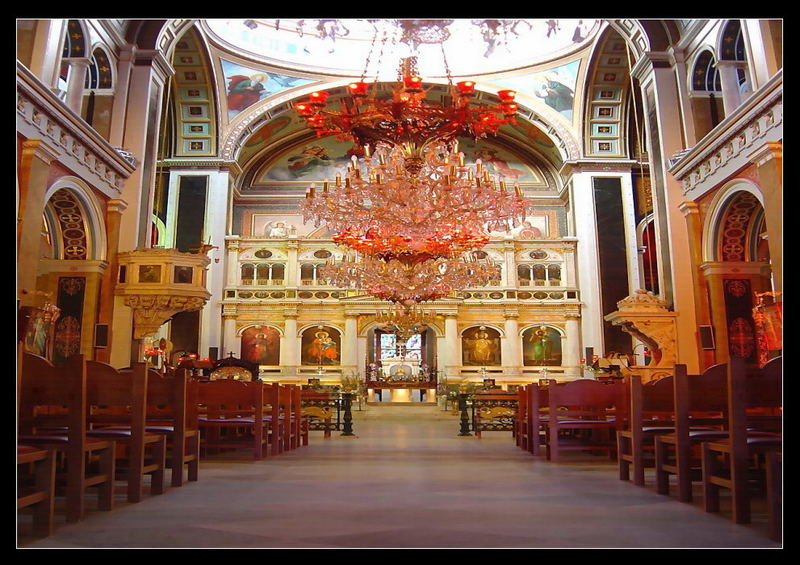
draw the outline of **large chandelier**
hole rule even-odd
[[[460,136],[478,139],[496,133],[503,124],[514,123],[517,110],[514,90],[502,90],[497,92],[498,101],[493,104],[472,104],[476,94],[475,82],[471,80],[458,81],[454,86],[443,45],[442,55],[450,92],[451,104],[437,104],[427,100],[422,78],[417,71],[417,49],[420,44],[442,44],[449,36],[448,27],[453,20],[409,20],[395,20],[401,31],[400,41],[410,48],[412,54],[399,60],[397,81],[389,95],[385,96],[365,80],[375,45],[385,43],[386,37],[379,41],[377,26],[361,78],[347,85],[347,96],[342,99],[340,108],[335,110],[328,107],[329,92],[323,91],[312,92],[307,99],[295,105],[295,109],[319,138],[334,135],[342,140],[349,139],[354,142],[357,151],[366,146],[374,149],[379,142],[402,145],[412,154],[418,156],[428,144],[438,141],[451,142]]]
[[[459,154],[456,143],[449,147],[442,141],[428,146],[419,158],[409,156],[403,146],[379,143],[374,153],[368,151],[361,160],[353,156],[343,179],[339,175],[333,183],[325,181],[320,191],[313,183],[300,206],[305,221],[313,221],[317,228],[324,223],[334,234],[334,240],[363,254],[387,259],[410,257],[415,261],[439,257],[449,257],[484,246],[490,240],[487,231],[507,231],[521,224],[528,214],[531,205],[518,186],[508,187],[503,180],[494,180],[479,159],[474,166],[465,165],[463,152]]]
[[[425,331],[436,319],[436,313],[423,309],[418,306],[414,305],[405,307],[397,306],[393,308],[381,311],[375,315],[375,319],[379,327],[383,330],[394,334],[401,340],[406,340],[415,334]]]
[[[451,259],[445,258],[428,259],[420,262],[409,262],[396,259],[381,259],[367,256],[357,257],[346,254],[341,261],[330,263],[322,267],[320,275],[330,284],[340,288],[351,288],[364,291],[374,297],[404,306],[410,306],[428,301],[434,301],[457,290],[473,286],[485,286],[491,280],[499,277],[499,267],[492,263],[464,257]]]

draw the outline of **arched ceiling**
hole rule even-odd
[[[288,151],[300,151],[317,141],[294,112],[292,103],[321,88],[331,93],[331,101],[344,94],[344,85],[357,77],[384,86],[398,79],[398,62],[402,57],[417,56],[418,72],[425,78],[430,98],[446,101],[449,83],[468,77],[477,81],[480,101],[492,102],[496,91],[507,87],[517,91],[520,111],[516,126],[504,126],[499,135],[483,145],[528,163],[549,179],[567,160],[581,157],[586,148],[582,143],[583,110],[591,101],[593,90],[586,86],[594,60],[601,56],[603,31],[613,27],[629,45],[633,58],[649,49],[650,42],[662,46],[679,36],[675,24],[629,20],[331,20],[174,20],[128,24],[128,36],[159,47],[171,57],[180,39],[191,25],[203,41],[219,117],[219,158],[237,161],[254,190],[259,188],[259,176]],[[259,89],[259,93],[236,92],[234,86],[252,83]],[[561,90],[545,90],[545,84]]]

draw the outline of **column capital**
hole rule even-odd
[[[578,312],[565,312],[563,315],[566,321],[575,321],[579,320],[583,316]]]
[[[55,147],[44,140],[32,138],[22,142],[22,154],[35,156],[49,165],[53,161],[57,160],[60,155],[59,151]]]
[[[761,166],[773,159],[780,160],[782,159],[782,142],[766,142],[755,151],[748,155],[749,162],[756,164],[757,166]]]
[[[684,201],[678,205],[678,209],[682,212],[684,216],[688,217],[690,215],[699,215],[700,211],[699,203],[692,201]]]
[[[107,213],[116,213],[121,214],[128,206],[127,200],[119,199],[110,199],[107,203]]]
[[[62,59],[62,61],[67,62],[70,66],[84,67],[88,68],[91,63],[91,59],[87,57],[72,57],[68,58]]]

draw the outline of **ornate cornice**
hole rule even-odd
[[[753,154],[759,155],[764,145],[772,147],[783,140],[783,125],[782,96],[783,76],[782,69],[763,87],[754,93],[695,146],[683,154],[667,171],[680,182],[687,199],[696,200],[708,191],[716,187],[753,161]]]
[[[119,196],[124,183],[135,170],[135,165],[128,161],[79,116],[69,108],[23,65],[17,62],[17,132],[27,138],[45,140],[53,157],[111,198]]]

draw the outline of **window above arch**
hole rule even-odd
[[[692,77],[692,90],[698,91],[722,92],[721,83],[715,60],[712,52],[707,50],[702,52],[695,61]]]

